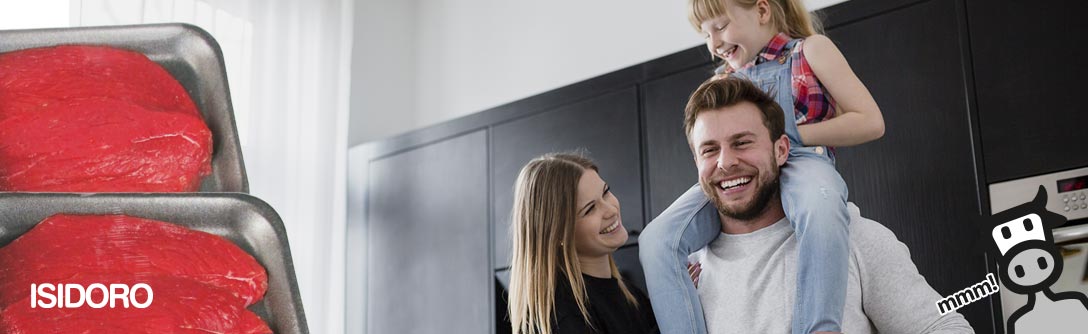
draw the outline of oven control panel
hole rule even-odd
[[[1031,201],[1035,196],[1041,184],[1046,190],[1048,199],[1047,210],[1064,215],[1069,220],[1088,218],[1088,167],[1002,182],[991,184],[989,186],[991,213],[997,213],[1018,205]]]

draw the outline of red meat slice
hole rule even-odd
[[[87,277],[114,277],[120,279],[138,279],[164,275],[189,279],[226,290],[239,298],[241,307],[251,305],[262,298],[267,288],[267,276],[263,267],[250,255],[229,241],[218,236],[159,221],[120,215],[100,216],[53,215],[5,247],[0,248],[0,308],[28,297],[30,284],[62,283]]]
[[[24,50],[0,54],[0,191],[123,192],[178,192],[199,190],[201,178],[211,173],[212,136],[202,117],[183,87],[164,69],[140,53],[107,47],[91,46],[59,46]]]
[[[110,280],[109,276],[75,281],[69,280],[66,284],[75,283],[87,287],[94,283],[108,282],[133,286],[137,283],[149,284],[154,294],[151,305],[144,309],[122,308],[119,300],[113,309],[107,307],[97,309],[84,306],[79,308],[30,308],[28,289],[24,291],[24,299],[9,306],[0,313],[0,333],[17,334],[44,333],[111,333],[120,334],[153,333],[235,333],[244,334],[272,333],[266,324],[255,314],[244,308],[240,300],[227,291],[191,280],[164,276],[157,276],[139,280]],[[98,303],[104,296],[96,289],[90,299]],[[141,302],[146,301],[147,295],[140,289],[135,300]],[[79,297],[72,297],[73,302]]]

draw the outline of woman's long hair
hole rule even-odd
[[[587,296],[574,240],[577,186],[585,170],[597,171],[596,164],[579,154],[553,153],[536,158],[523,167],[516,181],[512,219],[513,249],[509,296],[509,314],[514,334],[548,334],[552,332],[551,324],[554,316],[555,298],[558,279],[566,280],[576,303],[587,324],[592,324],[586,307]],[[613,278],[618,279],[620,288],[629,302],[637,307],[637,303],[620,276],[614,260],[610,254],[609,260]]]

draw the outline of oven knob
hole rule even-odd
[[[1088,209],[1088,203],[1082,203],[1081,205],[1081,209]]]
[[[1070,208],[1067,206],[1065,206],[1064,208],[1064,212],[1065,210],[1066,212],[1070,211]]]

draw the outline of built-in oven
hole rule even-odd
[[[989,185],[991,212],[996,213],[1032,201],[1042,185],[1047,194],[1047,210],[1063,215],[1069,220],[1066,224],[1053,230],[1054,242],[1059,246],[1064,265],[1060,279],[1050,287],[1053,292],[1077,291],[1088,295],[1088,167],[995,183]],[[1001,307],[1005,324],[1012,313],[1024,306],[1028,300],[1027,296],[1014,293],[1002,288],[1000,292]],[[1046,331],[1038,330],[1027,333],[1042,333]]]

